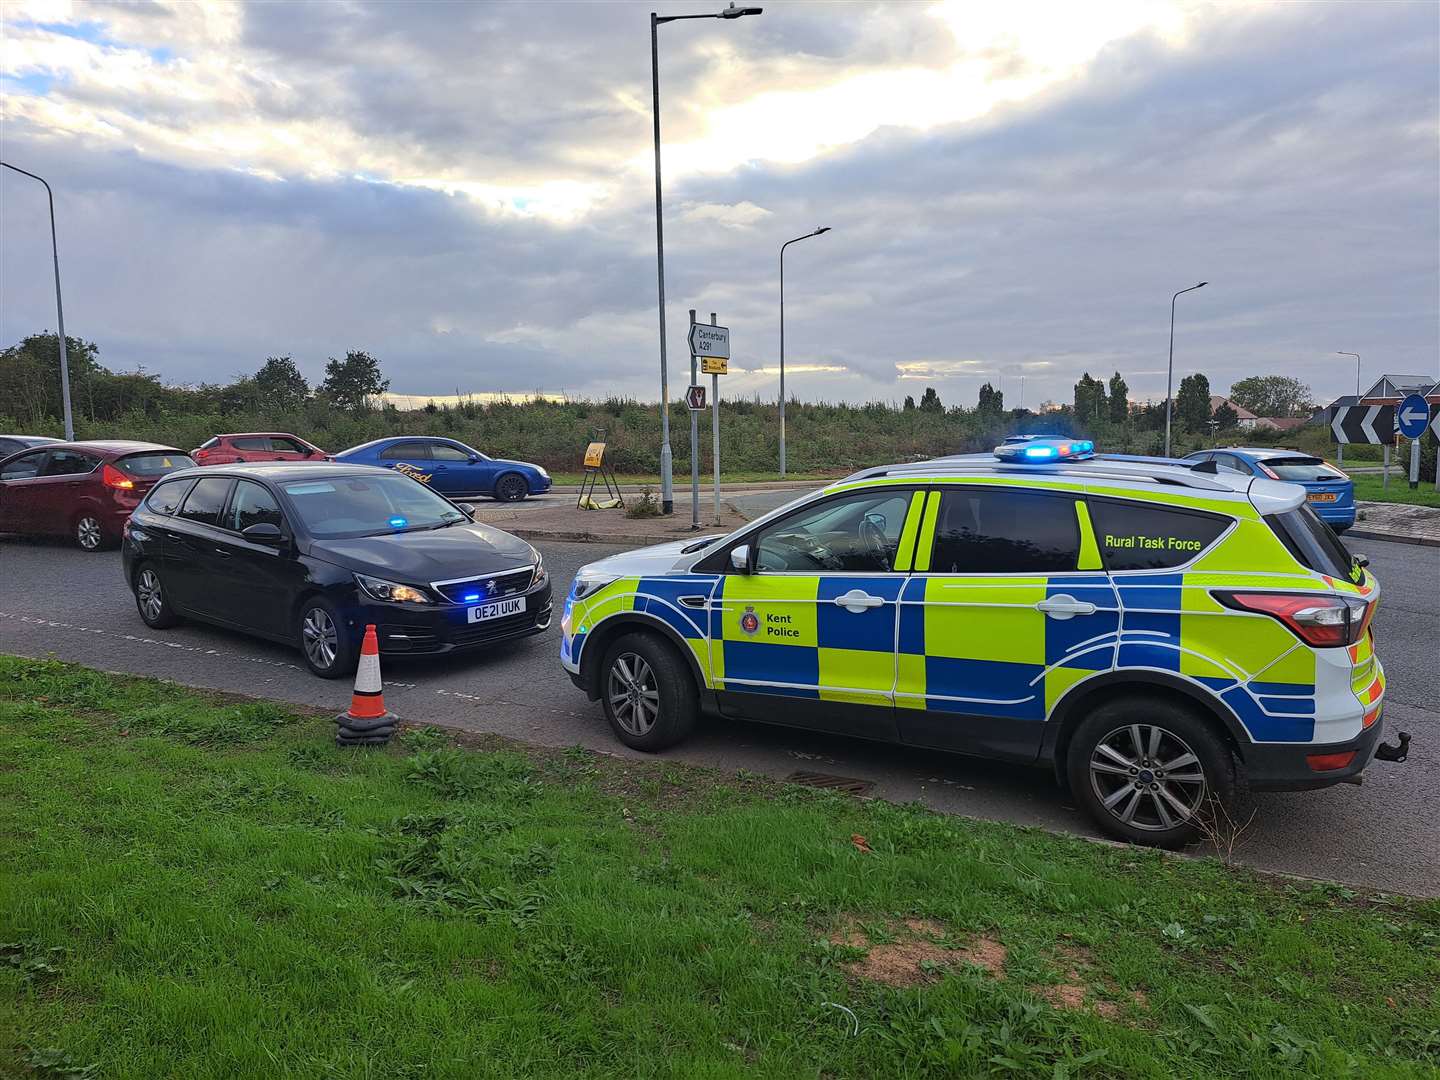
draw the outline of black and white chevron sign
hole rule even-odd
[[[1395,410],[1393,405],[1362,406],[1337,407],[1332,429],[1337,443],[1361,443],[1382,444],[1395,442]]]

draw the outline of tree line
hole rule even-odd
[[[600,401],[502,400],[483,402],[471,398],[404,411],[378,398],[391,386],[377,358],[361,349],[328,359],[323,379],[312,387],[289,355],[268,357],[258,369],[223,384],[167,385],[151,371],[115,372],[103,367],[97,345],[70,337],[68,344],[75,423],[78,436],[140,438],[188,449],[223,431],[292,431],[333,452],[378,437],[401,434],[450,436],[497,455],[528,459],[558,470],[574,470],[585,443],[602,435],[610,445],[611,460],[622,473],[654,473],[658,467],[659,413],[653,404],[615,396]],[[889,461],[986,450],[1013,432],[1091,437],[1113,452],[1156,454],[1163,447],[1164,403],[1133,404],[1124,377],[1117,371],[1107,382],[1084,374],[1074,387],[1074,401],[1041,413],[1006,407],[1004,394],[988,381],[980,386],[974,405],[946,404],[933,385],[898,405],[882,402],[859,404],[791,401],[787,406],[789,458],[795,471],[831,471]],[[0,431],[59,434],[61,413],[58,338],[38,333],[0,352]],[[728,471],[772,472],[778,459],[777,403],[757,398],[725,400],[721,455]],[[1210,437],[1209,381],[1199,372],[1181,379],[1173,416],[1175,450],[1183,454]],[[1276,375],[1236,382],[1230,397],[1261,415],[1278,415]],[[688,439],[674,440],[677,470],[688,471]],[[672,425],[683,432],[689,420],[684,405],[672,403]],[[1310,395],[1302,384],[1284,407],[1294,413]],[[1223,432],[1227,426],[1223,409],[1214,418]]]

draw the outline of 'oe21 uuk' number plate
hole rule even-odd
[[[522,613],[526,610],[526,600],[525,596],[521,596],[468,608],[468,622],[473,623],[511,616]]]

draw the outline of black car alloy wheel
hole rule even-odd
[[[335,678],[353,671],[359,654],[339,612],[329,600],[323,597],[313,597],[301,605],[297,620],[297,636],[303,657],[312,672],[324,678]]]
[[[166,629],[180,621],[168,601],[158,570],[149,562],[141,564],[135,576],[134,587],[137,609],[146,625],[155,629]]]

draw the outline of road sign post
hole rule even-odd
[[[711,401],[712,423],[712,457],[714,490],[713,495],[713,503],[715,526],[720,525],[720,433],[718,409],[719,403],[718,378],[722,371],[711,365],[712,387]],[[716,313],[712,312],[711,319],[712,326],[716,321]],[[727,352],[728,350],[728,333],[727,335]],[[707,360],[717,359],[708,357]],[[728,357],[721,360],[728,361]]]
[[[1420,441],[1429,425],[1429,407],[1424,397],[1418,394],[1411,394],[1404,398],[1397,411],[1396,420],[1399,433],[1411,442],[1410,451],[1409,486],[1412,490],[1419,487]]]
[[[690,456],[691,460],[692,530],[698,530],[700,526],[699,515],[699,465],[698,442],[698,412],[693,410],[690,413]],[[689,309],[690,330],[689,334],[690,350],[690,386],[698,384],[697,364],[695,309]]]

